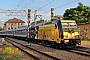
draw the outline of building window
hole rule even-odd
[[[87,31],[87,28],[85,28],[83,29]]]
[[[7,29],[10,30],[10,28]]]
[[[22,23],[21,24],[22,26]]]
[[[87,33],[84,34],[87,35]]]

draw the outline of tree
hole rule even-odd
[[[87,20],[90,19],[90,7],[84,5],[80,2],[79,2],[77,7],[75,8],[66,9],[64,15],[63,14],[64,18],[64,19],[73,20],[77,20],[75,21],[81,20],[79,21],[83,20]]]

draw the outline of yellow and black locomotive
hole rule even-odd
[[[80,45],[81,43],[79,36],[79,28],[78,30],[77,25],[75,21],[73,20],[52,20],[49,22],[37,24],[33,26],[29,27],[30,32],[30,36],[29,34],[30,38],[37,40],[36,41],[52,44],[57,44],[55,45],[59,44],[57,45],[63,45],[76,46],[77,44]]]

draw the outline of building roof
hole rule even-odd
[[[83,25],[90,24],[90,22],[85,22],[87,23],[78,23],[78,25]]]
[[[25,22],[19,19],[15,18],[11,19],[10,19],[4,23],[25,23]]]

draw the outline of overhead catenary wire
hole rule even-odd
[[[35,0],[32,1],[30,0],[19,10],[22,10],[24,8],[25,8],[34,2]],[[39,10],[48,5],[55,1],[56,0],[53,0],[48,3],[44,5],[38,9],[36,9]],[[20,11],[18,11],[20,12],[22,11]],[[23,2],[23,1],[22,0],[22,2]],[[19,3],[20,3],[20,2],[19,1]],[[19,7],[19,6],[18,5],[18,7]],[[35,11],[36,11],[36,10],[35,10]]]
[[[68,5],[76,2],[80,0],[73,0],[71,1],[66,3],[55,8],[53,9],[59,9],[60,8]],[[45,14],[51,11],[52,10],[49,10],[43,13],[40,14]]]
[[[28,6],[34,2],[35,2],[35,0],[31,0],[33,1],[29,0],[20,10],[21,10],[28,7]],[[25,14],[28,15],[28,13]]]
[[[37,9],[38,10],[39,10],[48,5],[55,1],[56,0],[53,0],[48,3]]]
[[[36,0],[31,0],[33,1],[29,0],[21,9],[26,8]],[[30,3],[30,1],[31,1],[31,2]]]
[[[77,1],[77,0],[75,0],[68,2],[60,6],[57,7],[53,9],[58,9],[67,5],[71,4]],[[31,1],[31,0],[28,1],[28,2],[21,8],[21,10],[28,7],[30,4],[32,4],[35,0],[33,0]],[[41,7],[34,11],[36,11],[41,9],[55,1],[55,0],[50,1],[50,2],[44,5]],[[44,14],[50,12],[50,10],[47,11],[41,14]],[[19,12],[21,12],[20,10]],[[23,1],[23,0],[22,0]],[[79,1],[79,0],[78,0]]]
[[[69,2],[67,2],[67,3],[57,7],[54,9],[59,9],[60,8],[68,5],[76,2],[80,0],[73,0]]]
[[[20,5],[25,1],[23,0],[19,1],[19,2],[14,9],[15,11],[19,6],[20,8]]]
[[[24,10],[17,10],[24,1],[25,0],[20,0],[14,9],[15,10],[5,10],[7,11],[3,10],[4,11],[8,13],[10,12],[10,14],[9,15],[7,14],[5,15],[9,16],[12,15],[13,13],[18,14],[16,13],[21,13],[22,11],[26,11]]]
[[[20,13],[21,11],[22,10],[28,6],[28,5],[32,4],[35,0],[30,1],[32,0],[30,0],[25,4],[24,5],[19,11]],[[27,14],[27,13],[26,12],[26,14]]]
[[[54,2],[56,0],[53,0],[49,2],[42,6],[36,10],[32,11],[32,14],[34,12],[35,13],[39,10],[50,4]],[[33,16],[33,18],[34,18],[34,17]]]
[[[23,12],[25,12],[26,15],[27,15],[27,11],[26,10],[23,10],[28,4],[30,5],[32,2],[34,2],[34,0],[32,1],[30,0],[26,4],[25,3],[23,7],[22,6],[20,10],[18,10],[19,13],[21,12],[22,13],[22,10],[23,10]],[[21,4],[24,0],[22,0]],[[20,2],[19,3],[20,3]],[[29,3],[30,3],[30,4]],[[17,13],[16,14],[17,14]]]
[[[31,0],[30,0],[25,4],[24,5],[21,9],[23,9],[26,5],[30,3]]]
[[[19,2],[14,9],[14,10],[0,10],[3,12],[0,12],[0,13],[10,13],[8,16],[12,15],[14,13],[20,13],[19,10],[15,10],[22,4],[20,3],[23,3],[24,0],[20,0]],[[23,11],[25,10],[20,10]],[[19,5],[18,6],[18,4],[19,4]],[[7,15],[8,14],[6,14],[6,15]]]

